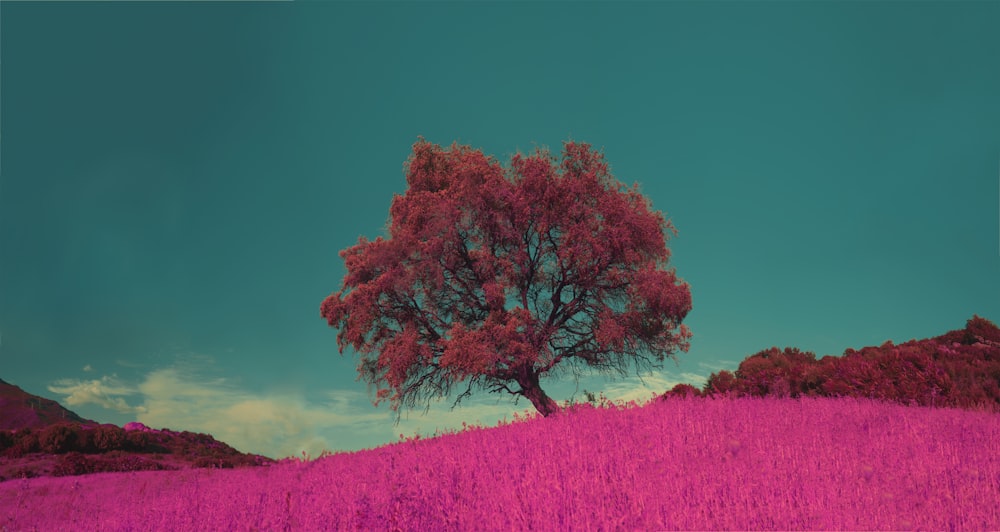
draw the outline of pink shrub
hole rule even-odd
[[[16,480],[0,483],[0,529],[99,529],[103,530],[212,529],[304,530],[311,529],[433,530],[592,529],[871,529],[1000,530],[1000,462],[994,448],[1000,437],[1000,415],[985,412],[907,407],[856,399],[721,399],[671,398],[638,407],[580,405],[558,415],[406,441],[368,450],[253,469],[97,474],[84,477]]]

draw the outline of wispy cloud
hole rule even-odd
[[[138,416],[138,421],[152,427],[183,427],[188,430],[208,433],[242,450],[278,457],[297,455],[304,451],[314,457],[322,451],[353,447],[352,443],[366,435],[385,438],[388,428],[386,412],[357,413],[367,400],[361,394],[330,392],[326,401],[307,401],[303,396],[289,393],[253,392],[233,386],[222,379],[206,379],[171,368],[151,372],[138,388],[144,399],[145,411]]]
[[[66,396],[65,401],[68,406],[75,406],[89,404],[96,404],[108,409],[123,413],[144,413],[144,406],[130,406],[123,397],[135,395],[138,391],[134,387],[126,385],[119,380],[115,374],[92,380],[66,379],[58,380],[47,387],[49,391]]]
[[[678,384],[685,383],[700,387],[707,381],[707,377],[698,374],[685,372],[678,374],[663,371],[661,372],[648,373],[637,377],[631,377],[610,382],[604,388],[604,393],[607,398],[613,401],[631,402],[630,401],[644,402],[657,395],[661,395]]]
[[[475,394],[452,410],[452,398],[434,403],[425,412],[422,407],[403,413],[398,424],[394,424],[395,414],[385,407],[372,408],[368,394],[357,390],[328,390],[321,395],[308,397],[296,392],[251,389],[224,378],[212,378],[212,359],[187,360],[147,373],[134,385],[124,383],[115,375],[89,380],[65,379],[54,382],[48,390],[65,396],[67,405],[96,404],[117,412],[134,414],[136,419],[150,427],[208,433],[240,450],[278,458],[306,454],[317,457],[322,451],[354,450],[396,441],[400,435],[433,435],[435,431],[459,430],[463,423],[494,426],[499,420],[535,411],[530,403],[523,400],[515,404],[508,395]],[[600,384],[595,388],[614,401],[644,401],[683,382],[699,385],[705,381],[705,376],[692,373],[659,372]]]

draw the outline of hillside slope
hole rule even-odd
[[[97,424],[96,422],[85,419],[73,412],[61,406],[58,402],[28,393],[17,386],[6,382],[0,379],[0,430],[10,430],[26,428],[42,428],[53,424],[70,422],[75,423]]]
[[[0,529],[21,530],[627,530],[1000,530],[996,479],[1000,478],[1000,461],[994,447],[1000,436],[1000,416],[984,412],[937,408],[914,408],[871,400],[812,398],[720,398],[658,400],[641,407],[580,405],[553,416],[418,439],[352,453],[340,453],[309,462],[292,459],[272,467],[235,470],[198,470],[37,479],[0,483]]]

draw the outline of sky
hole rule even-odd
[[[693,309],[685,321],[694,333],[690,351],[643,378],[542,381],[555,400],[580,399],[585,389],[616,399],[644,399],[684,381],[696,385],[763,348],[793,346],[822,355],[841,355],[845,349],[929,337],[962,327],[973,314],[1000,321],[1000,31],[1000,2],[480,2],[22,3],[0,2],[0,378],[59,402],[88,419],[210,433],[242,450],[275,457],[366,448],[467,423],[491,424],[531,407],[504,396],[477,394],[452,411],[450,401],[405,414],[397,425],[387,405],[374,407],[365,384],[357,381],[355,354],[338,354],[335,333],[318,314],[321,300],[338,289],[345,271],[337,252],[364,237],[384,235],[391,197],[405,192],[404,163],[418,137],[447,146],[456,140],[504,160],[543,145],[557,152],[567,139],[589,143],[603,151],[617,179],[638,186],[680,231],[669,243],[676,273],[692,286]]]

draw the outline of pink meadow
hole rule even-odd
[[[578,406],[552,417],[521,419],[490,428],[471,427],[461,432],[408,440],[369,450],[329,455],[310,461],[287,460],[271,467],[219,470],[159,471],[15,480],[0,483],[0,530],[185,530],[552,530],[749,529],[1000,530],[1000,416],[994,413],[904,406],[858,399],[674,398],[642,405]]]

